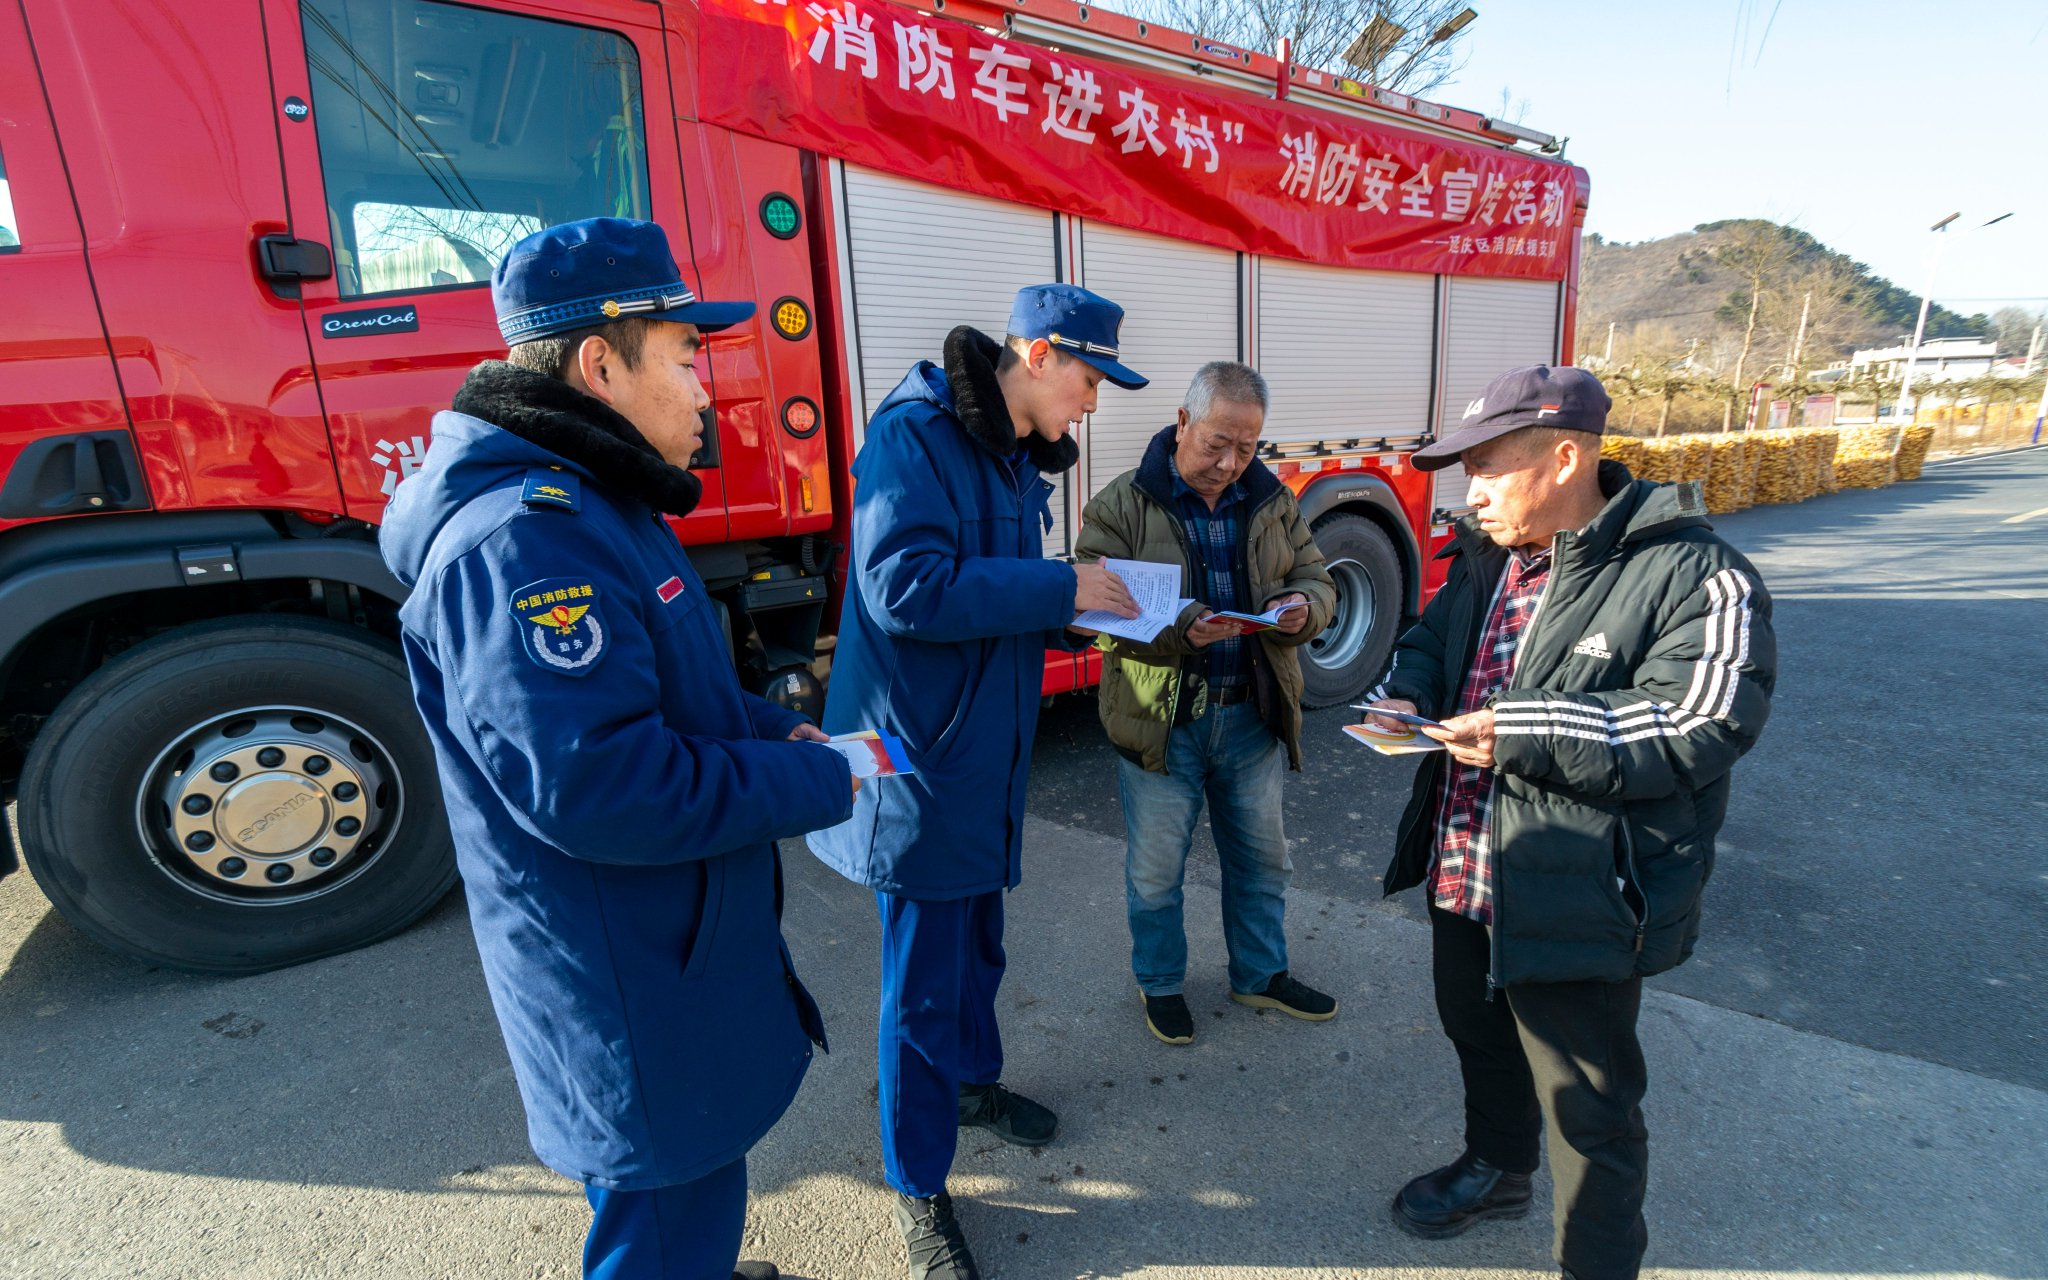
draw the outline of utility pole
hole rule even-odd
[[[1920,307],[1911,346],[1908,352],[1897,404],[1900,412],[1905,412],[1911,387],[1915,361],[1920,347],[1929,310],[1936,269],[1938,265],[1941,248],[1947,237],[1941,233],[1962,215],[1952,213],[1931,226],[1930,231],[1937,234],[1930,256],[1927,287]],[[1989,220],[1973,230],[1981,230],[2013,216],[2009,212]]]
[[[1616,327],[1616,322],[1611,321],[1609,324],[1603,360],[1604,364],[1611,367],[1612,363],[1614,339]],[[2039,331],[2037,326],[2036,337],[2038,341]]]
[[[1915,362],[1922,340],[1931,302],[1931,294],[1941,249],[1945,238],[1939,234],[1959,217],[1960,213],[1956,211],[1931,226],[1929,230],[1937,234],[1930,254],[1927,282],[1903,372],[1901,388],[1897,402],[1898,413],[1904,413],[1911,388]]]
[[[2023,371],[2023,376],[2030,376],[2040,368],[2042,363],[2044,330],[2041,323],[2037,322],[2033,331]]]

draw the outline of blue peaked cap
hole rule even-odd
[[[1028,339],[1045,339],[1055,348],[1093,365],[1118,386],[1134,390],[1147,386],[1149,380],[1120,363],[1119,332],[1125,315],[1122,308],[1105,297],[1071,284],[1043,284],[1022,288],[1016,296],[1008,326],[1008,335]]]
[[[662,228],[654,222],[615,218],[592,218],[550,226],[514,244],[492,273],[492,297],[501,334],[508,346],[599,325],[629,315],[696,325],[703,332],[718,331],[750,318],[755,310],[754,303],[701,301],[683,279]]]

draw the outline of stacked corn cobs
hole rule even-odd
[[[1706,437],[1711,451],[1710,465],[1704,487],[1705,499],[1710,513],[1723,514],[1751,505],[1751,482],[1748,462],[1749,442],[1742,434],[1719,434]]]
[[[1727,513],[1758,503],[1790,503],[1842,488],[1874,488],[1918,476],[1933,435],[1933,428],[1814,427],[1722,434],[1676,436],[1644,439],[1613,435],[1603,437],[1602,456],[1622,462],[1636,477],[1663,483],[1700,481],[1710,513]]]
[[[1888,485],[1896,479],[1896,464],[1902,433],[1901,429],[1874,426],[1842,428],[1836,468],[1842,487],[1875,489]]]
[[[1897,479],[1904,481],[1919,478],[1934,436],[1934,427],[1926,425],[1914,425],[1905,427],[1896,462]]]
[[[1756,433],[1763,447],[1754,493],[1756,503],[1773,504],[1795,502],[1806,496],[1803,490],[1801,468],[1803,451],[1799,440],[1792,431],[1780,430]]]

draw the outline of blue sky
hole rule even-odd
[[[1649,240],[1721,218],[1755,216],[1794,224],[1917,294],[1926,284],[1931,224],[1954,210],[1964,214],[1947,234],[1934,287],[1935,300],[1966,314],[2017,304],[2034,311],[2048,305],[2048,6],[2011,0],[1958,0],[1945,4],[1829,0],[1714,0],[1682,5],[1664,0],[1472,0],[1480,15],[1465,37],[1466,64],[1453,81],[1425,96],[1475,110],[1496,111],[1503,87],[1527,102],[1526,126],[1571,138],[1568,155],[1592,175],[1588,228],[1619,241]],[[1978,234],[1952,234],[2010,210],[2015,216]]]

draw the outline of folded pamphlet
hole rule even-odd
[[[1416,728],[1406,726],[1390,729],[1371,724],[1352,724],[1342,726],[1344,732],[1382,755],[1392,756],[1445,750],[1444,744],[1421,734]]]
[[[1368,714],[1398,721],[1404,725],[1443,728],[1442,723],[1416,714],[1381,708],[1365,703],[1351,704],[1351,708]]]
[[[1219,611],[1212,614],[1208,620],[1212,622],[1222,620],[1237,622],[1239,635],[1246,635],[1277,628],[1285,614],[1296,609],[1307,609],[1307,602],[1297,602],[1274,608],[1263,613],[1255,614],[1233,611]]]
[[[915,773],[900,738],[873,730],[837,735],[819,745],[834,750],[847,759],[856,778],[871,778],[907,775]]]

